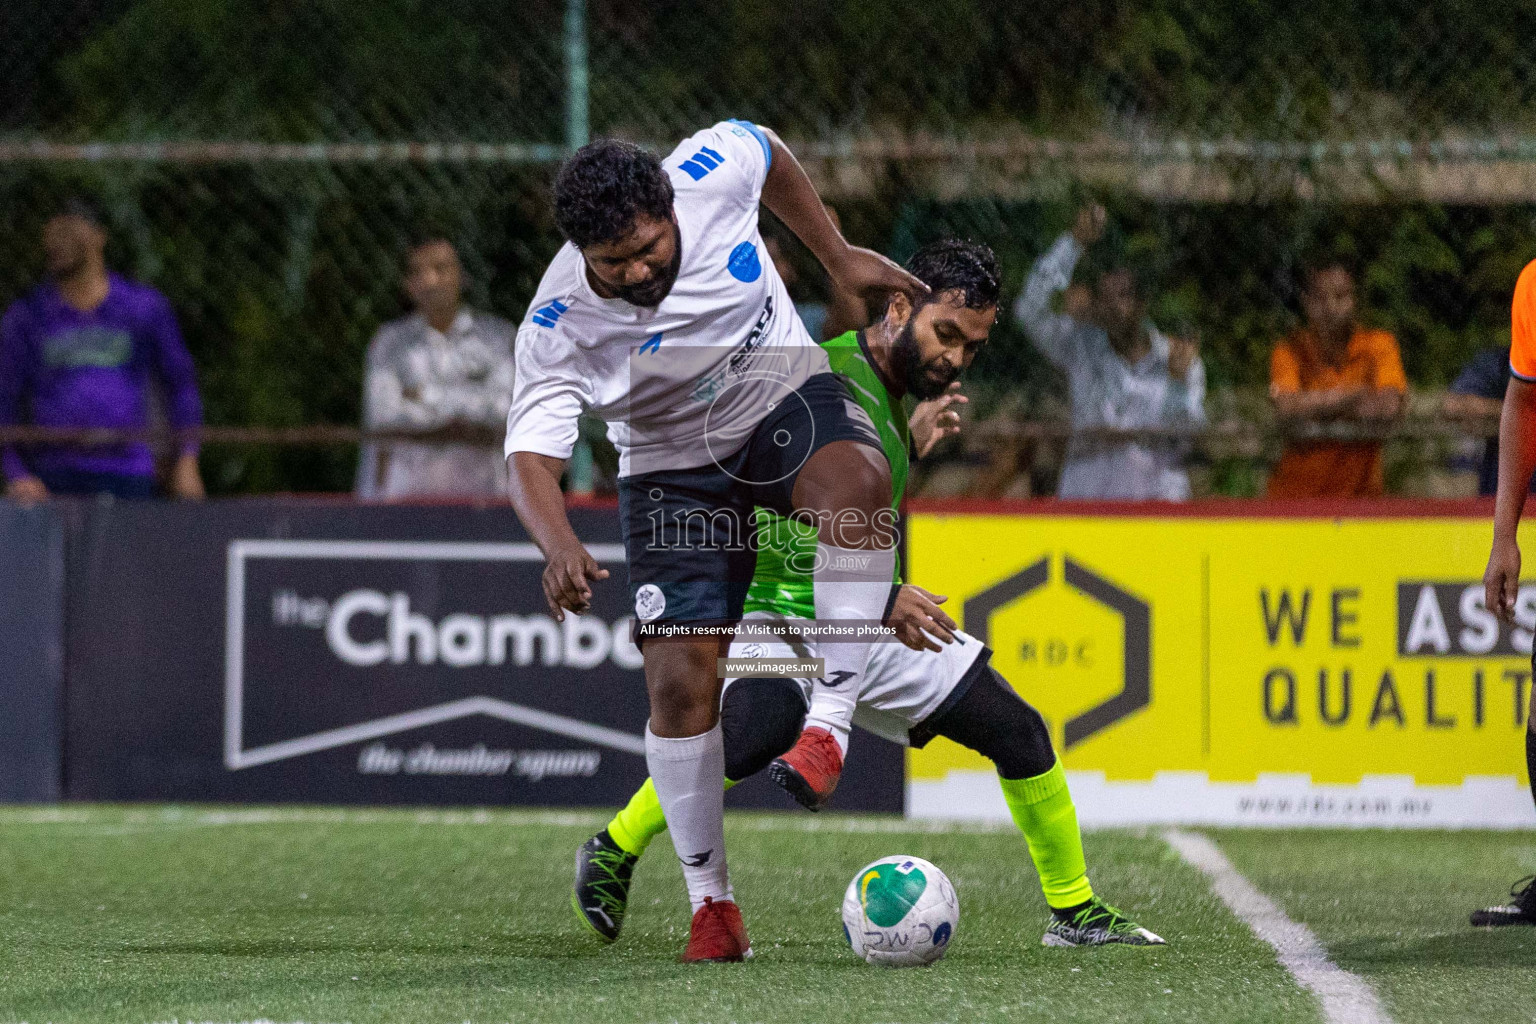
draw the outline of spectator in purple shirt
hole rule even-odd
[[[167,299],[155,290],[108,271],[104,256],[107,233],[96,210],[87,200],[71,199],[46,222],[42,236],[48,280],[11,305],[0,324],[0,425],[29,424],[48,427],[141,430],[148,426],[152,382],[161,385],[168,422],[176,431],[191,432],[202,424],[202,409],[193,366]],[[50,494],[110,494],[126,498],[151,498],[155,487],[155,462],[148,444],[134,443],[88,447],[40,446],[0,448],[0,468],[7,497],[27,503],[44,499]],[[198,466],[196,438],[183,436],[170,480],[170,491],[179,498],[201,498],[204,492]]]

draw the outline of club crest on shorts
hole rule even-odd
[[[637,619],[641,622],[651,622],[662,614],[666,606],[665,596],[659,587],[653,584],[644,584],[637,589],[635,601],[635,612]]]

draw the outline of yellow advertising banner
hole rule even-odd
[[[1488,520],[1467,518],[1357,519],[916,515],[907,520],[911,580],[950,598],[946,609],[994,650],[992,664],[1048,720],[1086,822],[1316,823],[1508,827],[1536,825],[1524,773],[1524,742],[1536,616],[1536,585],[1522,588],[1515,623],[1503,625],[1484,608],[1481,578],[1492,534]],[[988,761],[942,738],[909,755],[909,811],[915,815],[1007,816]]]

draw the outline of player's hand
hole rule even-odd
[[[1097,242],[1104,233],[1107,221],[1107,212],[1101,204],[1094,203],[1085,206],[1079,210],[1072,229],[1072,233],[1078,242],[1085,247]]]
[[[608,578],[609,571],[601,568],[584,547],[578,543],[567,548],[559,549],[550,553],[542,581],[546,600],[553,618],[558,622],[563,622],[566,610],[580,614],[590,609],[591,582]]]
[[[41,480],[32,476],[21,476],[10,481],[7,485],[5,491],[6,497],[23,505],[30,505],[47,500],[49,496],[48,490]]]
[[[1196,337],[1168,337],[1170,347],[1168,359],[1169,376],[1176,382],[1186,383],[1191,367],[1199,355],[1200,342]]]
[[[1511,539],[1506,541],[1496,538],[1484,576],[1486,608],[1505,622],[1512,622],[1519,589],[1519,579],[1521,564],[1521,554],[1517,542]]]
[[[958,625],[938,606],[948,600],[947,596],[936,595],[914,585],[902,585],[899,591],[891,613],[885,624],[893,628],[899,640],[906,646],[914,650],[941,651],[941,647],[929,637],[937,638],[947,644],[954,642],[954,631]]]
[[[1364,390],[1354,407],[1355,415],[1365,420],[1393,420],[1402,410],[1405,395],[1401,392],[1389,389]]]
[[[826,267],[834,288],[857,296],[865,301],[884,298],[895,292],[906,293],[915,303],[927,296],[930,290],[922,281],[879,253],[861,247],[849,246],[835,263]]]
[[[1079,282],[1070,284],[1062,293],[1062,314],[1077,320],[1087,319],[1091,315],[1093,307],[1093,299],[1092,290],[1086,285]]]
[[[183,500],[203,500],[206,495],[200,472],[197,456],[192,454],[182,454],[173,465],[170,482],[170,490],[174,497]]]
[[[968,403],[968,398],[960,393],[960,382],[953,382],[945,393],[936,398],[923,401],[916,406],[909,421],[909,425],[916,447],[918,458],[926,457],[939,441],[959,433],[961,429],[961,424],[958,406]]]

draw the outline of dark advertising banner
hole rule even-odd
[[[624,799],[645,777],[643,734],[647,708],[640,654],[632,644],[616,512],[574,510],[572,523],[612,579],[596,587],[592,612],[557,623],[547,612],[540,583],[544,560],[506,508],[341,506],[306,502],[228,502],[201,506],[114,506],[91,511],[75,528],[71,559],[71,655],[67,770],[70,796],[91,799],[283,800],[384,803],[611,804]],[[865,764],[839,802],[844,808],[901,809],[901,751],[865,736],[857,753]],[[787,804],[772,787],[748,786],[733,802]]]
[[[56,799],[61,795],[60,756],[64,622],[63,533],[60,520],[51,507],[22,509],[0,501],[0,801],[35,801]]]

